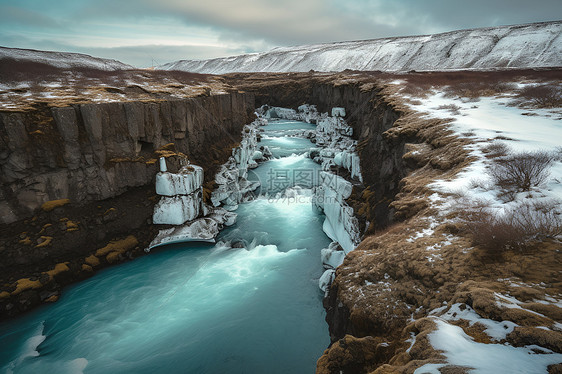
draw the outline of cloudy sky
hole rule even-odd
[[[0,0],[0,46],[87,53],[96,56],[116,59],[140,67],[145,67],[182,59],[201,59],[264,51],[274,47],[316,43],[435,33],[460,29],[534,22],[562,19],[560,0],[314,0],[53,0]]]

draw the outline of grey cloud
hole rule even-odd
[[[516,0],[497,0],[493,1],[485,0],[457,1],[428,0],[424,1],[414,0],[389,1],[373,0],[367,3],[365,8],[392,15],[397,18],[401,25],[409,23],[418,24],[421,33],[428,33],[449,31],[461,29],[547,21],[560,19],[560,0],[542,0],[538,1]]]
[[[263,40],[270,44],[281,45],[300,44],[373,38],[417,31],[416,27],[406,24],[398,28],[374,22],[362,12],[353,12],[345,11],[333,1],[310,0],[306,1],[298,0],[275,1],[271,0],[207,1],[188,1],[170,0],[155,2],[151,0],[124,1],[98,0],[95,6],[91,4],[80,10],[76,16],[84,15],[102,17],[125,17],[141,19],[148,14],[176,18],[191,26],[207,26],[219,32],[223,40],[232,40],[234,36],[250,41]]]
[[[289,45],[375,38],[393,36],[434,33],[466,28],[532,22],[550,19],[559,12],[559,0],[545,0],[537,2],[518,0],[474,0],[470,1],[416,0],[360,0],[352,1],[318,0],[287,0],[283,1],[269,0],[214,0],[202,1],[162,0],[158,2],[151,0],[99,0],[95,3],[86,4],[79,12],[83,15],[105,17],[128,17],[141,18],[148,15],[157,15],[179,19],[188,25],[209,27],[217,31],[222,41],[234,41],[238,44],[260,45]]]
[[[55,20],[37,12],[9,5],[2,5],[0,13],[0,22],[4,24],[14,24],[30,27],[58,28],[62,27],[60,23]]]

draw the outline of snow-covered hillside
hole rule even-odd
[[[0,47],[0,61],[7,59],[21,61],[33,62],[47,64],[59,68],[67,69],[78,68],[90,68],[109,71],[135,69],[134,67],[123,63],[116,60],[99,58],[84,54],[62,52],[40,51],[36,50]]]
[[[200,73],[220,74],[232,72],[305,72],[310,70],[323,71],[342,71],[346,69],[369,71],[379,70],[388,71],[471,69],[549,67],[562,66],[562,21],[456,31],[433,35],[389,38],[349,42],[278,48],[268,52],[205,60],[184,60],[162,65],[159,69],[170,70],[181,70]]]

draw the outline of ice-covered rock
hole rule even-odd
[[[279,107],[271,107],[264,105],[256,111],[256,113],[263,116],[262,122],[264,119],[266,125],[268,119],[277,119],[296,120],[311,123],[316,123],[319,119],[328,117],[326,113],[322,114],[318,112],[315,105],[303,104],[297,108],[297,110]]]
[[[335,270],[333,269],[327,269],[322,275],[319,280],[319,287],[326,295],[329,288],[335,277]]]
[[[351,174],[352,179],[362,182],[363,180],[360,169],[360,158],[356,151],[357,141],[350,138],[353,133],[353,129],[348,125],[342,117],[345,116],[345,108],[334,107],[331,114],[337,117],[330,117],[325,114],[316,114],[317,124],[316,130],[313,137],[318,147],[310,150],[309,155],[316,162],[322,165],[322,170],[330,170],[334,165],[340,167],[347,169]]]
[[[195,241],[213,242],[220,231],[224,226],[231,226],[236,222],[237,214],[226,210],[222,208],[206,208],[209,209],[205,217],[199,218],[178,226],[167,229],[161,230],[145,251],[148,252],[155,247],[167,244]]]
[[[325,269],[335,269],[343,263],[345,257],[345,253],[340,247],[337,242],[332,242],[328,248],[321,249],[321,257],[322,263]]]
[[[347,136],[353,136],[353,129],[347,124],[343,118],[339,117],[328,117],[319,120],[317,126],[317,137],[319,134],[329,142],[335,140],[342,135]]]
[[[240,171],[237,167],[238,163],[246,162],[246,166],[250,160],[246,151],[234,152],[239,158],[231,157],[228,163],[223,166],[215,178],[219,187],[213,196],[225,201],[226,208],[214,208],[205,204],[202,199],[203,193],[202,187],[204,176],[203,168],[195,165],[186,165],[177,173],[167,173],[165,160],[161,161],[161,172],[156,175],[156,192],[163,196],[154,208],[153,223],[160,224],[177,225],[177,227],[161,230],[157,236],[146,250],[147,252],[154,247],[167,244],[191,241],[207,241],[212,242],[221,229],[225,226],[232,226],[236,221],[237,213],[230,212],[228,208],[236,207],[239,200],[243,198],[248,191],[256,188],[255,184],[239,177]],[[246,139],[245,144],[253,144],[253,139]],[[228,189],[230,185],[234,185],[233,189]]]
[[[160,171],[156,177],[156,193],[163,196],[155,206],[153,216],[153,224],[165,224],[180,225],[196,218],[203,212],[202,192],[203,174],[203,169],[195,165],[187,165],[182,167],[178,173],[173,173],[167,172],[167,168],[165,158],[160,158]]]
[[[232,164],[227,162],[226,164],[221,165],[221,169],[217,173],[215,176],[215,182],[219,185],[230,183],[237,181],[239,172],[237,168]]]
[[[179,195],[170,197],[166,196],[162,197],[159,202],[155,206],[153,216],[153,224],[163,224],[180,225],[185,223],[198,217],[201,211],[202,194],[200,189],[196,192],[189,195]]]
[[[299,119],[298,118],[297,112],[293,109],[277,107],[272,107],[266,112],[265,117],[267,119],[275,119],[279,118],[293,120]]]
[[[319,114],[315,105],[304,104],[298,107],[298,113],[300,117],[300,120],[309,123],[316,123],[317,120],[319,116]]]
[[[340,167],[347,169],[351,173],[351,177],[358,180],[362,182],[363,181],[362,176],[360,170],[360,161],[359,157],[356,152],[352,152],[345,150],[341,152],[337,152],[334,156],[333,160],[334,164]]]
[[[208,215],[208,217],[213,219],[219,223],[221,225],[227,226],[231,226],[235,223],[237,218],[237,214],[235,213],[222,208],[214,208]]]
[[[319,174],[319,183],[326,188],[336,191],[337,199],[343,201],[348,198],[352,194],[353,185],[348,181],[342,177],[329,172],[321,171]]]
[[[273,155],[273,154],[268,146],[260,146],[260,150],[262,153],[264,158],[267,159],[271,158]]]
[[[262,152],[258,150],[256,151],[255,151],[252,157],[253,160],[261,160],[265,157],[264,156],[263,152]]]
[[[346,113],[344,108],[340,107],[334,107],[333,109],[332,107],[331,116],[334,117],[345,117]]]
[[[167,244],[195,241],[214,242],[215,238],[218,234],[220,230],[219,223],[214,219],[205,217],[194,220],[184,225],[179,226],[159,231],[159,233],[151,243],[146,251],[148,251],[155,247]]]
[[[326,216],[323,226],[324,233],[333,240],[339,243],[347,254],[356,247],[360,241],[360,235],[358,222],[354,214],[353,210],[345,201],[351,194],[353,186],[350,182],[339,176],[324,171],[320,173],[320,185],[314,188],[313,206],[322,210]]]
[[[304,105],[301,105],[297,108],[299,112],[303,113],[311,110],[311,108],[314,108],[315,110],[315,106],[307,104],[302,104]]]
[[[163,172],[167,172],[167,168],[166,161],[165,157],[160,157],[159,160],[160,172],[165,173]]]
[[[259,182],[251,182],[247,180],[248,174],[248,169],[254,168],[258,166],[256,160],[263,160],[266,156],[271,153],[267,147],[263,147],[258,151],[258,129],[263,123],[263,119],[259,118],[249,125],[246,125],[243,130],[243,137],[238,148],[234,149],[230,158],[221,168],[215,177],[215,181],[218,185],[211,195],[211,203],[216,207],[223,205],[227,210],[235,210],[239,203],[253,197],[251,193],[259,187]],[[263,107],[262,110],[256,112],[263,112]]]
[[[201,188],[203,181],[203,168],[195,165],[184,166],[178,173],[159,172],[156,176],[156,193],[164,196],[187,195],[192,193]]]

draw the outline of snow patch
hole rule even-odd
[[[546,373],[549,365],[562,362],[562,354],[555,353],[540,346],[540,350],[546,353],[535,353],[535,347],[514,347],[507,345],[477,343],[459,327],[450,324],[443,320],[437,318],[433,319],[437,325],[437,329],[428,335],[429,341],[436,350],[442,351],[449,364],[472,368],[471,373]],[[426,369],[419,368],[416,373],[427,373]]]

